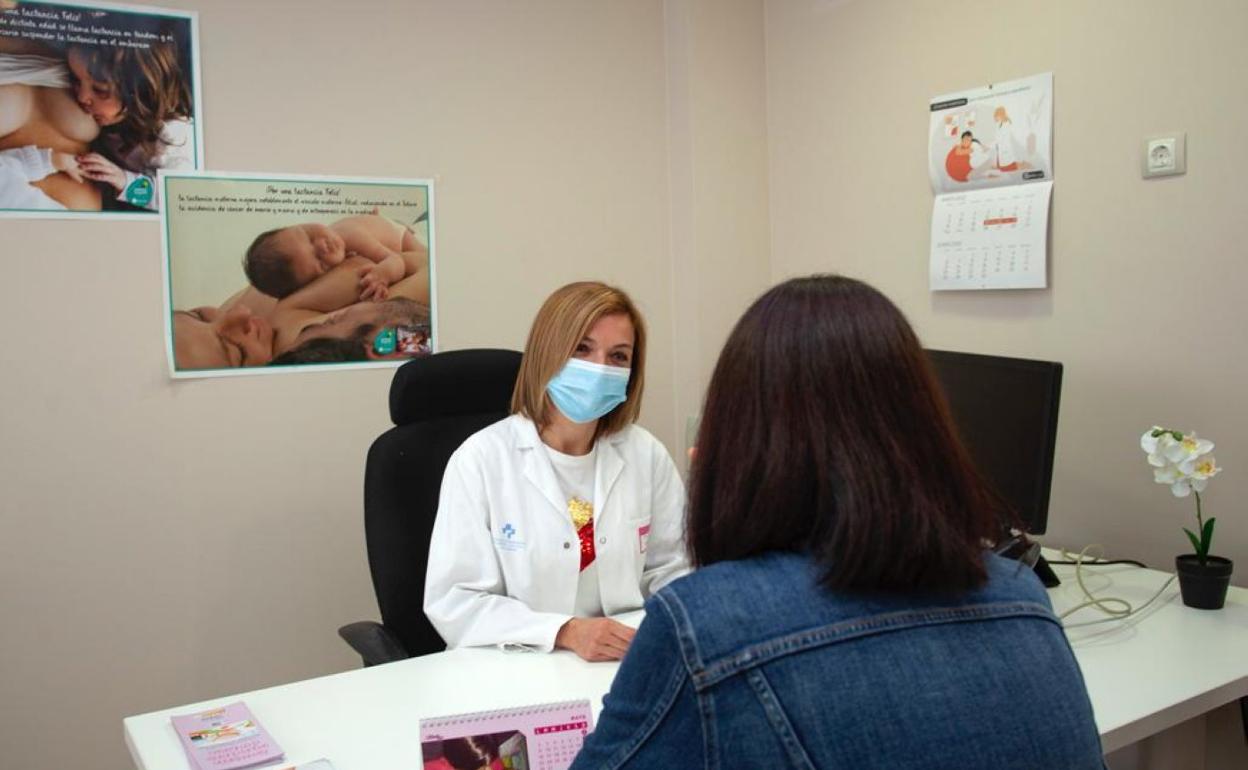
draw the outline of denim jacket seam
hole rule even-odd
[[[703,765],[705,770],[718,770],[720,765],[719,755],[716,710],[712,693],[698,691],[695,687],[694,696],[697,702],[702,729],[703,755],[704,759]]]
[[[883,633],[889,633],[909,628],[1015,617],[1031,617],[1060,625],[1050,609],[1036,602],[1024,601],[1010,601],[979,604],[970,606],[911,609],[850,619],[825,626],[791,633],[749,646],[726,657],[719,658],[695,669],[691,667],[690,674],[695,688],[700,691],[740,672],[779,658],[810,648],[834,644]]]
[[[664,591],[657,593],[654,597],[667,613],[672,623],[682,658],[691,678],[695,680],[705,667],[697,641],[693,623],[684,604],[675,592]]]
[[[688,611],[677,593],[670,591],[664,591],[654,595],[668,616],[672,623],[686,672],[690,679],[702,729],[704,764],[705,770],[716,770],[718,766],[716,725],[714,715],[714,704],[708,694],[702,692],[696,685],[696,676],[705,669],[697,643],[694,626],[689,616]]]
[[[603,764],[603,769],[612,770],[620,767],[632,757],[652,735],[662,721],[671,711],[682,688],[683,683],[688,674],[683,664],[674,665],[671,676],[662,696],[651,710],[649,716],[642,723],[627,742]],[[698,697],[695,691],[694,698]]]
[[[784,748],[789,760],[797,767],[814,770],[815,764],[798,738],[794,727],[789,719],[788,715],[763,671],[759,668],[752,668],[745,676],[761,706],[769,724]]]

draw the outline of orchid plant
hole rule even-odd
[[[1203,521],[1200,493],[1205,490],[1208,480],[1221,470],[1212,454],[1213,442],[1198,437],[1195,432],[1185,434],[1175,430],[1154,426],[1142,435],[1140,445],[1147,455],[1149,464],[1153,467],[1155,482],[1169,485],[1174,497],[1186,497],[1193,493],[1196,503],[1197,533],[1185,527],[1184,531],[1191,542],[1201,565],[1205,564],[1208,556],[1215,522],[1214,516]]]

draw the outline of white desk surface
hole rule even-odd
[[[168,717],[173,714],[189,713],[241,699],[286,752],[286,760],[293,763],[324,757],[330,760],[336,770],[418,770],[421,766],[419,723],[421,718],[557,701],[591,698],[597,715],[618,663],[585,663],[568,651],[543,654],[468,648],[449,651],[365,669],[360,669],[124,719],[126,741],[137,767],[146,770],[184,770],[190,767]]]
[[[479,649],[461,649],[129,717],[124,720],[125,740],[140,770],[183,770],[189,766],[168,717],[242,699],[285,750],[289,763],[327,757],[338,770],[420,768],[419,723],[420,718],[554,701],[590,698],[597,716],[618,664],[584,662],[571,653],[538,654]],[[1176,581],[1139,617],[1067,631],[1083,671],[1106,753],[1116,750],[1248,694],[1248,589],[1232,588],[1223,611],[1199,611],[1182,606]],[[1166,579],[1165,573],[1118,565],[1092,568],[1085,581],[1096,594],[1119,596],[1138,605],[1147,600]],[[1049,591],[1058,612],[1081,601],[1071,567],[1056,566],[1064,585]],[[1067,620],[1074,623],[1099,617],[1095,610],[1082,610]]]
[[[1067,629],[1067,634],[1078,660],[1088,688],[1105,752],[1110,752],[1248,695],[1248,589],[1230,587],[1224,609],[1213,611],[1192,609],[1182,605],[1177,579],[1142,614],[1123,620]],[[1084,568],[1084,584],[1099,598],[1118,596],[1138,607],[1148,600],[1170,575],[1123,564]],[[1084,601],[1075,580],[1073,566],[1053,566],[1063,585],[1049,591],[1056,613]],[[1083,609],[1064,619],[1067,626],[1104,617],[1097,609]]]

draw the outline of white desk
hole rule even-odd
[[[593,701],[596,716],[618,665],[609,663],[587,664],[566,651],[552,654],[504,653],[491,649],[465,649],[324,677],[126,718],[124,724],[126,741],[140,770],[181,770],[189,767],[168,718],[171,714],[188,713],[242,698],[285,750],[291,762],[328,757],[338,770],[420,767],[419,718],[587,697]],[[1181,605],[1176,582],[1141,617],[1068,631],[1086,680],[1106,753],[1118,749],[1248,694],[1248,589],[1233,588],[1222,611],[1196,611]],[[1125,566],[1096,567],[1097,576],[1088,579],[1089,588],[1142,604],[1167,577],[1162,573]],[[1050,592],[1058,612],[1081,601],[1070,567],[1055,567],[1064,584]],[[1070,618],[1070,623],[1098,616],[1087,609]]]
[[[1248,695],[1248,589],[1230,587],[1224,609],[1210,612],[1183,606],[1176,579],[1156,601],[1136,617],[1067,630],[1089,691],[1105,752],[1114,751]],[[1085,568],[1085,585],[1099,597],[1118,596],[1139,607],[1167,580],[1168,574],[1124,565]],[[1074,567],[1054,566],[1063,584],[1049,592],[1057,613],[1084,601],[1074,579]],[[1104,617],[1098,610],[1084,609],[1065,619],[1068,625]]]
[[[420,718],[546,702],[592,698],[596,716],[619,664],[613,663],[588,664],[565,650],[548,655],[487,649],[460,649],[370,668],[366,668],[124,719],[126,741],[137,766],[143,770],[181,770],[190,768],[169,720],[171,714],[189,713],[242,698],[283,749],[289,762],[300,762],[321,757],[329,758],[336,770],[415,770],[421,766],[418,722]]]

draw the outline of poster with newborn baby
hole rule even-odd
[[[162,206],[156,177],[159,170],[195,170],[203,167],[197,24],[196,13],[139,6],[0,0],[0,216],[153,219]]]
[[[166,204],[161,216],[164,252],[166,345],[170,371],[175,378],[390,366],[434,352],[437,340],[434,292],[433,191],[429,180],[411,180],[206,172],[159,172],[158,189]]]

